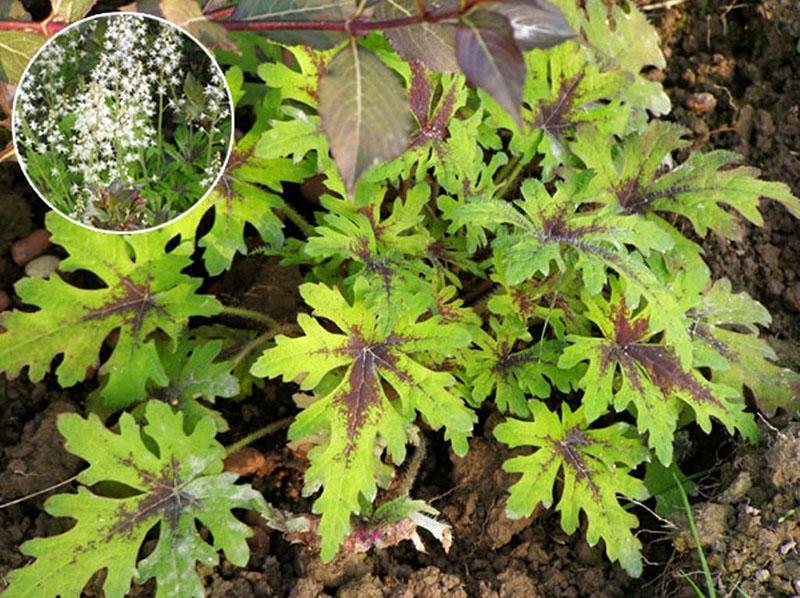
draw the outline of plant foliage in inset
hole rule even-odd
[[[53,214],[47,219],[53,242],[63,247],[70,255],[60,264],[60,273],[54,273],[49,279],[23,278],[14,288],[24,304],[36,307],[36,311],[15,310],[3,313],[0,321],[5,331],[0,336],[0,370],[14,377],[27,365],[30,380],[41,380],[57,356],[63,357],[55,369],[60,386],[68,387],[86,379],[89,369],[100,365],[100,351],[105,341],[117,331],[112,350],[98,372],[107,379],[102,394],[106,404],[117,410],[144,398],[147,384],[151,381],[159,386],[167,385],[168,379],[160,360],[152,334],[158,330],[175,339],[192,316],[210,316],[220,311],[220,303],[213,297],[196,293],[201,281],[180,272],[191,262],[192,243],[182,243],[170,252],[164,251],[171,234],[161,231],[128,237],[87,234],[84,229]],[[102,288],[85,288],[71,282],[61,275],[87,269],[100,279]],[[81,273],[75,273],[71,280],[79,279]]]
[[[136,230],[160,225],[184,213],[205,196],[219,176],[230,148],[233,123],[229,97],[220,69],[202,46],[173,25],[139,15],[123,13],[117,16],[105,15],[79,23],[48,41],[29,66],[18,87],[13,116],[16,148],[21,166],[39,193],[57,210],[69,218],[92,227],[120,231]]]
[[[367,309],[358,298],[351,306],[337,290],[318,284],[306,284],[299,289],[306,303],[314,309],[314,316],[301,314],[297,320],[306,335],[298,338],[277,337],[275,347],[266,351],[252,368],[255,375],[299,381],[301,389],[321,391],[321,396],[300,414],[290,428],[289,437],[297,441],[320,433],[325,439],[310,454],[311,466],[306,473],[305,493],[311,495],[322,486],[322,493],[314,504],[315,511],[321,514],[320,528],[322,559],[331,560],[349,531],[351,514],[361,512],[362,498],[369,502],[375,497],[378,485],[386,485],[393,472],[381,458],[385,448],[393,463],[402,463],[406,454],[407,428],[419,414],[434,429],[444,427],[446,436],[458,454],[464,454],[475,417],[452,387],[455,381],[443,368],[446,359],[470,343],[468,330],[457,324],[443,323],[439,316],[422,317],[428,306],[425,298],[406,298],[391,316]],[[341,332],[330,332],[320,323],[320,318],[333,322]]]
[[[539,503],[549,508],[553,502],[553,491],[559,474],[563,481],[561,495],[556,508],[561,513],[561,525],[566,532],[573,533],[579,525],[579,512],[584,511],[587,519],[586,541],[593,547],[600,539],[604,540],[608,557],[617,562],[631,575],[637,576],[642,572],[641,544],[631,531],[638,523],[637,518],[620,504],[618,496],[639,500],[647,498],[647,491],[642,481],[632,476],[631,471],[647,458],[647,452],[632,427],[624,423],[618,423],[602,428],[587,428],[581,408],[574,412],[563,402],[561,418],[539,402],[530,402],[531,421],[510,419],[497,426],[494,433],[497,439],[511,447],[533,446],[533,454],[510,458],[504,465],[505,471],[522,474],[520,478],[511,488],[507,508],[512,517],[524,517],[530,515]]]
[[[146,408],[146,423],[140,428],[129,414],[121,415],[118,434],[107,429],[95,415],[86,420],[75,414],[60,415],[58,426],[66,441],[66,449],[90,463],[78,478],[82,485],[76,494],[62,494],[49,498],[44,507],[53,516],[74,518],[78,523],[60,535],[32,540],[21,547],[24,553],[37,559],[30,565],[11,574],[4,596],[78,596],[94,573],[105,569],[104,595],[117,598],[126,595],[133,579],[139,584],[155,577],[158,596],[203,597],[203,583],[195,571],[195,564],[216,565],[220,549],[228,560],[241,567],[247,563],[249,552],[246,540],[253,532],[230,513],[233,508],[268,510],[262,496],[247,485],[235,485],[237,474],[221,472],[225,449],[213,439],[217,429],[210,417],[199,421],[190,435],[185,434],[182,414],[173,412],[168,405],[151,401]],[[158,540],[153,550],[142,559],[138,556],[145,538],[158,525]],[[213,545],[204,540],[197,528],[198,521],[211,532]],[[94,485],[102,483],[103,493]]]

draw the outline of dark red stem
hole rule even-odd
[[[359,19],[340,21],[224,21],[219,23],[229,30],[270,31],[285,30],[343,31],[356,35],[379,30],[391,29],[426,23],[433,23],[456,18],[462,11],[454,10],[440,13],[428,14],[419,14],[407,17],[379,21],[375,20],[363,20]],[[215,19],[217,11],[214,11],[214,17],[208,16]],[[224,9],[232,13],[234,9]]]
[[[230,17],[234,12],[236,8],[235,6],[229,6],[231,7],[222,8],[210,11],[204,14],[209,20],[216,21],[226,19]]]
[[[14,20],[0,20],[0,31],[28,31],[40,33],[48,37],[53,35],[67,26],[66,24],[47,20],[42,22],[37,22]]]
[[[380,21],[376,20],[359,19],[336,21],[271,21],[267,20],[237,21],[227,20],[235,13],[235,6],[210,11],[205,15],[209,20],[216,21],[229,30],[271,31],[290,30],[339,31],[357,35],[373,31],[397,28],[427,23],[434,23],[457,18],[465,9],[448,11],[437,13],[424,13],[411,16]],[[66,24],[47,20],[40,23],[15,20],[0,20],[0,31],[29,31],[41,33],[49,37],[66,27]]]

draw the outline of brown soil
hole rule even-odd
[[[800,52],[797,45],[800,32],[800,3],[778,0],[763,5],[712,1],[707,12],[697,8],[667,13],[661,21],[662,36],[667,43],[668,66],[665,83],[675,107],[672,117],[692,129],[694,146],[703,149],[728,149],[742,154],[746,163],[760,168],[765,178],[789,183],[796,195],[800,187]],[[800,275],[797,270],[800,259],[800,226],[778,205],[766,205],[764,228],[743,224],[743,239],[733,244],[713,237],[705,242],[706,255],[716,276],[726,276],[765,305],[776,319],[772,333],[796,346],[800,343]],[[717,106],[709,112],[701,113],[690,108],[696,94],[711,93]],[[795,10],[777,10],[794,4]]]
[[[722,468],[722,476],[715,495],[711,500],[695,507],[694,512],[700,539],[710,566],[722,592],[735,593],[737,587],[754,596],[791,596],[800,594],[800,518],[797,509],[800,504],[800,424],[793,422],[780,431],[763,429],[768,440],[760,451],[741,447]],[[679,555],[669,570],[686,573],[699,571],[695,545],[686,528],[685,518],[675,518],[682,530],[672,541]],[[692,573],[694,580],[703,585],[698,573]],[[691,595],[684,586],[682,594]]]
[[[556,516],[544,512],[524,521],[508,521],[503,512],[508,479],[499,466],[508,453],[491,439],[492,416],[478,432],[467,457],[457,460],[433,434],[428,437],[429,452],[417,479],[414,494],[431,502],[454,527],[455,542],[449,554],[428,541],[428,553],[419,553],[406,544],[322,566],[313,556],[252,521],[255,530],[249,567],[240,570],[223,561],[219,567],[202,569],[208,595],[217,597],[282,596],[526,597],[694,595],[683,573],[703,585],[696,553],[680,516],[672,528],[641,510],[648,565],[643,580],[635,581],[605,561],[602,550],[561,532]],[[800,195],[800,54],[795,47],[800,30],[800,11],[784,10],[793,1],[775,0],[758,6],[714,0],[653,13],[663,33],[670,63],[664,81],[675,103],[674,119],[690,127],[696,147],[734,149],[763,170],[766,177],[787,182]],[[800,425],[777,418],[773,428],[764,425],[761,447],[718,446],[717,438],[695,438],[694,460],[683,464],[690,473],[716,464],[716,473],[699,483],[702,498],[694,509],[701,538],[720,588],[741,588],[753,596],[800,595],[800,512],[800,446]],[[704,245],[716,276],[725,276],[765,304],[776,317],[770,332],[786,360],[797,364],[800,335],[800,226],[777,207],[768,205],[764,229],[744,225],[742,241],[730,244],[709,238]],[[51,386],[0,381],[0,503],[70,478],[79,468],[79,462],[65,453],[53,424],[56,413],[75,410],[81,389],[65,393]],[[255,256],[242,260],[212,290],[254,309],[281,307],[280,320],[292,321],[297,302],[298,272],[278,269],[270,258]],[[44,495],[0,511],[0,575],[26,561],[16,548],[27,538],[59,532],[66,525],[41,513]],[[41,222],[41,209],[23,191],[0,194],[0,290],[8,291],[21,272],[9,259],[8,246]],[[283,448],[280,435],[256,445],[278,462],[271,475],[253,478],[253,484],[279,506],[301,511],[311,506],[299,496],[300,476],[296,455]],[[237,434],[245,434],[264,420],[292,412],[291,399],[273,385],[266,385],[255,400],[223,404]],[[0,189],[25,189],[12,166],[0,166]],[[717,105],[708,112],[698,113],[696,93],[712,94]],[[134,590],[133,595],[152,595],[152,584]]]

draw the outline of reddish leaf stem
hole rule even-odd
[[[15,20],[0,20],[0,31],[29,31],[39,33],[49,37],[68,26],[63,23],[46,20],[42,22],[38,22]]]
[[[229,7],[221,8],[210,11],[205,14],[206,18],[213,21],[217,21],[229,18],[234,12],[237,6],[231,6]]]
[[[379,30],[391,29],[428,23],[434,23],[457,18],[465,9],[446,11],[439,13],[424,13],[395,19],[379,20],[358,19],[333,21],[272,21],[268,20],[236,21],[227,20],[235,11],[235,6],[209,11],[205,16],[210,20],[218,22],[228,30],[272,31],[287,30],[340,31],[358,35]],[[67,24],[48,20],[38,23],[29,21],[11,20],[0,20],[0,31],[30,31],[44,34],[49,37],[65,28]]]
[[[456,18],[461,13],[460,9],[438,13],[428,13],[393,19],[381,20],[365,20],[357,19],[353,20],[327,21],[225,21],[220,23],[229,30],[271,31],[286,30],[341,31],[357,35],[373,31],[398,28],[426,23],[434,23]],[[215,11],[208,15],[213,21],[223,17],[221,11]],[[216,13],[220,13],[219,18]]]

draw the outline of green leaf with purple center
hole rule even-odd
[[[321,513],[322,559],[331,560],[351,528],[350,515],[361,512],[362,498],[370,502],[375,498],[378,486],[387,485],[393,470],[381,459],[385,449],[392,462],[399,465],[405,459],[408,430],[418,415],[433,429],[443,428],[456,453],[465,454],[475,415],[454,390],[455,378],[445,370],[447,360],[470,343],[470,333],[461,325],[442,322],[440,317],[429,315],[427,298],[420,294],[417,299],[405,297],[402,305],[392,305],[381,313],[368,308],[358,299],[350,305],[339,291],[320,284],[304,284],[300,289],[302,297],[313,310],[313,315],[301,314],[297,320],[305,335],[297,338],[277,337],[275,347],[267,350],[251,369],[255,375],[299,382],[302,390],[319,390],[322,394],[298,416],[289,431],[290,440],[315,439],[318,444],[310,453],[311,465],[306,473],[305,494],[310,495],[323,488],[314,505],[315,512]],[[331,332],[322,322],[333,323],[341,332]]]
[[[255,509],[266,513],[269,509],[262,496],[248,485],[234,485],[237,475],[223,472],[224,447],[215,441],[216,427],[211,417],[199,421],[191,434],[185,434],[182,413],[174,413],[168,405],[154,401],[147,404],[145,422],[141,428],[129,413],[121,415],[118,434],[107,429],[94,414],[86,420],[75,414],[61,415],[57,423],[69,451],[90,463],[77,478],[81,485],[77,493],[52,496],[44,505],[50,515],[75,519],[78,523],[60,535],[31,540],[22,546],[22,552],[35,558],[32,564],[11,573],[4,595],[13,598],[27,596],[78,596],[96,572],[105,569],[104,595],[120,598],[128,593],[133,579],[139,584],[155,577],[158,596],[203,597],[203,583],[195,571],[195,564],[217,565],[219,549],[234,565],[245,566],[250,555],[246,540],[253,532],[232,514],[231,509]],[[156,547],[142,559],[138,556],[149,531],[159,525]],[[213,545],[204,540],[197,528],[198,522],[207,528],[213,538]]]

